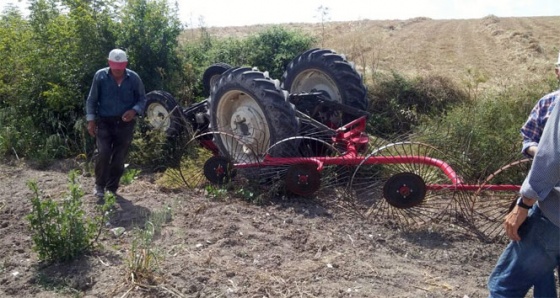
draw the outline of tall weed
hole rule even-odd
[[[550,87],[547,83],[510,88],[500,93],[487,93],[482,95],[475,101],[471,101],[455,107],[439,117],[432,119],[427,119],[415,129],[415,137],[429,143],[457,157],[462,163],[457,166],[466,179],[472,182],[479,181],[510,161],[523,158],[521,154],[521,141],[520,130],[537,100],[545,94]]]
[[[128,281],[137,285],[152,285],[157,283],[160,279],[157,274],[158,262],[161,255],[158,249],[154,244],[155,239],[160,235],[163,224],[171,220],[171,208],[168,205],[160,210],[152,213],[144,225],[144,228],[135,230],[133,242],[131,247],[125,260],[127,265],[128,272],[127,273]]]
[[[403,135],[411,133],[414,127],[420,124],[425,117],[430,118],[440,116],[453,106],[468,101],[468,96],[448,78],[436,76],[417,77],[409,78],[394,71],[390,76],[380,75],[373,85],[368,87],[370,100],[369,111],[372,115],[368,120],[368,133],[383,137],[389,137],[397,135]]]
[[[69,175],[69,194],[59,203],[49,198],[43,198],[38,187],[36,182],[32,181],[28,182],[28,187],[33,191],[33,197],[31,197],[32,209],[31,213],[27,215],[26,219],[28,220],[32,232],[33,248],[38,254],[39,259],[43,261],[69,261],[75,258],[92,248],[94,243],[99,235],[105,219],[111,207],[115,201],[114,197],[106,198],[105,204],[100,207],[101,215],[92,219],[87,217],[81,205],[81,198],[85,195],[76,180],[77,175],[75,171],[71,171]]]

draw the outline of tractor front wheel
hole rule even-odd
[[[233,67],[230,65],[222,62],[213,64],[207,68],[203,74],[203,79],[202,77],[204,96],[206,97],[210,95],[211,88],[217,82],[220,77],[224,72]]]
[[[168,137],[172,137],[178,135],[182,130],[182,117],[180,108],[171,94],[164,91],[156,90],[146,94],[147,101],[144,111],[144,116],[151,128],[165,132]]]
[[[292,60],[287,67],[282,77],[282,88],[289,91],[290,94],[319,92],[329,100],[337,102],[363,111],[367,110],[368,105],[366,88],[360,75],[353,64],[347,61],[345,57],[331,50],[323,49],[312,49],[301,54]],[[315,111],[316,106],[308,103],[295,104],[298,110],[311,116],[320,122],[332,128],[338,128],[348,123],[357,118],[357,116],[326,108],[320,111]]]

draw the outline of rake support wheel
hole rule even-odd
[[[286,173],[285,177],[285,181],[287,190],[295,194],[303,196],[309,196],[313,194],[320,188],[321,180],[321,173],[317,169],[317,165],[310,163],[300,163],[291,165]]]
[[[433,185],[449,185],[450,181],[440,168],[427,163],[428,159],[438,157],[443,160],[444,154],[435,147],[420,142],[397,142],[384,145],[372,150],[370,154],[366,156],[353,173],[349,185],[349,193],[353,196],[354,207],[359,213],[376,220],[381,219],[386,219],[402,227],[415,227],[429,222],[440,221],[456,214],[456,205],[467,204],[453,186],[448,189],[437,189],[429,188]],[[380,163],[375,160],[389,159],[404,159],[404,161]]]
[[[412,173],[408,173],[399,173],[392,176],[385,182],[383,189],[383,195],[389,204],[397,208],[402,209],[412,208],[421,204],[425,197],[426,193],[426,186],[423,179],[418,175]]]
[[[271,166],[267,166],[261,172],[262,177],[271,177],[268,179],[272,189],[279,189],[283,188],[293,194],[307,197],[316,196],[328,201],[338,201],[346,188],[347,184],[348,178],[351,173],[350,167],[345,165],[337,165],[326,162],[322,164],[321,169],[319,169],[320,162],[316,159],[318,155],[324,158],[333,158],[340,157],[343,152],[324,139],[307,136],[297,136],[281,140],[273,145],[268,149],[273,150],[278,146],[286,146],[286,143],[291,143],[290,147],[297,147],[296,154],[290,158],[289,163],[276,163]],[[265,160],[265,162],[269,162],[275,158]]]
[[[204,165],[204,175],[210,183],[217,185],[222,185],[230,182],[235,173],[234,167],[232,163],[228,158],[221,156],[213,156],[207,160]]]
[[[487,177],[476,193],[476,201],[474,205],[474,223],[476,231],[480,236],[490,241],[507,241],[507,237],[502,226],[505,217],[513,207],[515,202],[519,196],[519,189],[515,186],[521,186],[531,166],[532,160],[527,158],[509,163],[503,166]],[[492,190],[496,186],[510,186],[510,189],[500,190]]]

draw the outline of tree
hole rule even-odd
[[[181,79],[180,70],[181,65],[176,50],[178,46],[178,38],[183,29],[178,16],[178,7],[176,2],[174,9],[169,6],[167,0],[128,0],[124,8],[120,28],[123,33],[118,40],[118,46],[124,48],[129,56],[129,64],[131,68],[137,71],[143,80],[147,91],[158,89],[163,89],[174,91],[177,87]]]
[[[260,70],[269,72],[271,78],[280,78],[285,70],[285,66],[295,57],[302,52],[309,49],[314,41],[311,37],[307,36],[296,31],[287,30],[279,26],[274,26],[269,29],[248,38],[246,51],[248,60],[243,62],[252,66],[257,66]]]
[[[322,37],[321,46],[324,47],[325,33],[325,23],[330,20],[330,12],[329,7],[327,7],[322,5],[317,8],[318,15],[315,17],[318,17],[321,23],[322,29]]]

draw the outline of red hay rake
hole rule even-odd
[[[301,136],[284,139],[268,148],[273,148],[284,142],[298,143],[304,149],[297,152],[296,156],[275,156],[267,152],[259,156],[255,144],[231,134],[220,132],[207,132],[196,134],[189,144],[201,145],[207,153],[202,172],[196,173],[186,173],[181,166],[175,174],[186,184],[201,189],[208,183],[228,190],[232,185],[241,186],[255,181],[263,189],[271,192],[283,189],[296,196],[313,197],[332,202],[341,207],[373,220],[384,220],[402,227],[415,227],[433,222],[448,222],[467,227],[485,239],[495,241],[503,238],[501,223],[516,198],[523,178],[530,166],[531,159],[518,160],[503,166],[479,183],[466,183],[451,165],[441,158],[450,157],[431,145],[419,142],[408,141],[380,144],[365,134],[366,118],[361,117],[333,131],[329,143],[322,138]],[[211,140],[222,139],[229,149],[228,154],[221,153]]]
[[[257,185],[264,197],[288,193],[296,196],[313,197],[346,209],[372,220],[382,220],[403,227],[418,226],[433,222],[447,222],[464,226],[490,240],[503,239],[501,224],[516,197],[523,179],[531,164],[531,159],[516,160],[505,165],[481,181],[469,182],[463,180],[462,175],[454,170],[461,162],[431,145],[411,140],[392,142],[366,134],[367,105],[366,90],[360,76],[344,57],[329,50],[314,49],[301,54],[289,64],[281,82],[269,78],[267,73],[248,68],[234,68],[222,63],[210,66],[204,75],[204,87],[209,93],[209,99],[186,108],[180,108],[169,93],[155,91],[148,93],[147,119],[151,126],[165,130],[169,139],[176,139],[187,127],[190,138],[183,147],[183,156],[177,164],[166,171],[169,177],[195,189],[239,189],[249,185]]]

